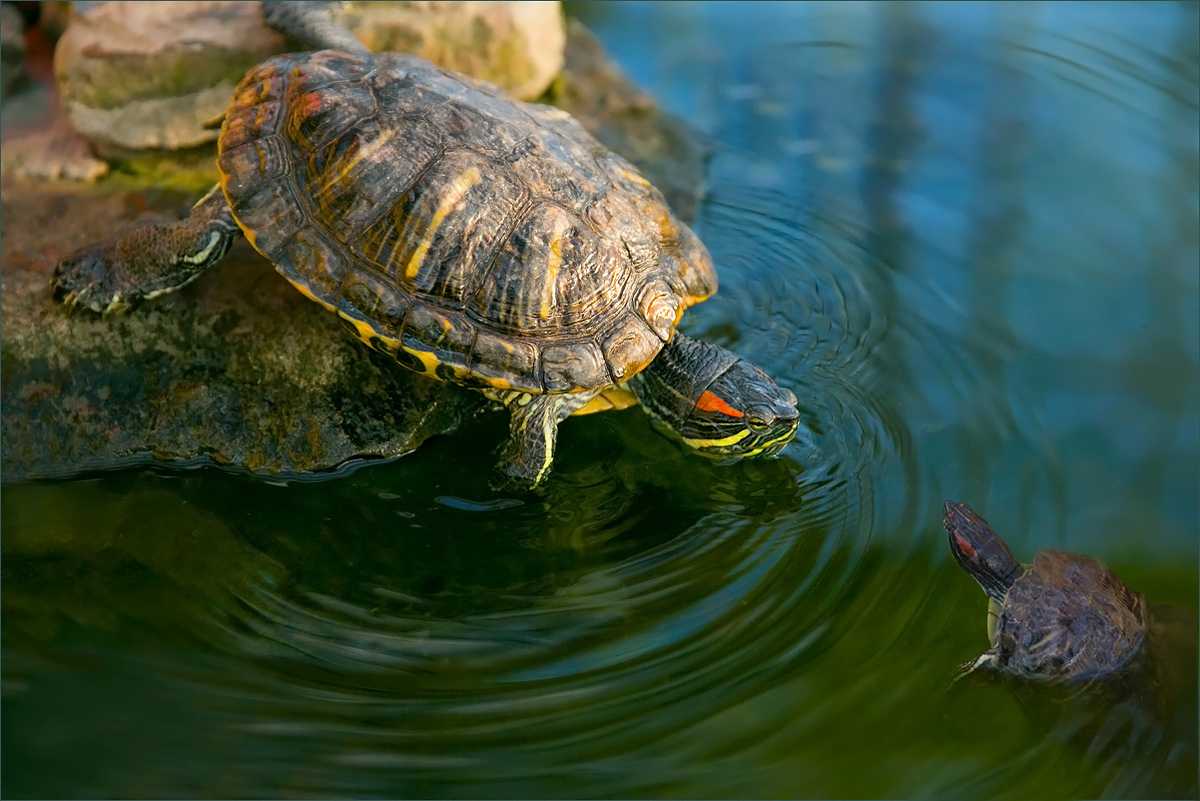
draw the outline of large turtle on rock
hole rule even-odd
[[[511,434],[501,464],[511,481],[533,487],[545,477],[553,459],[558,424],[568,416],[638,403],[701,454],[728,458],[776,454],[794,437],[799,421],[795,395],[732,352],[676,332],[683,309],[717,290],[717,274],[703,245],[634,166],[605,148],[565,112],[515,100],[496,87],[406,54],[372,52],[332,19],[323,3],[263,3],[267,23],[316,51],[273,57],[249,72],[235,91],[218,140],[221,181],[179,223],[147,226],[76,252],[55,267],[54,294],[67,304],[109,314],[183,287],[220,259],[242,233],[303,294],[338,315],[362,341],[415,371],[478,389],[511,410]]]

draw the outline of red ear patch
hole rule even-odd
[[[965,537],[960,536],[956,533],[954,536],[957,547],[959,548],[968,559],[975,560],[977,556],[976,550]]]
[[[723,413],[730,416],[740,418],[744,414],[729,405],[722,399],[711,391],[705,390],[700,397],[696,404],[697,407],[706,411],[715,411]]]

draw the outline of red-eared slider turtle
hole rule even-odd
[[[417,372],[476,388],[511,411],[511,435],[501,460],[504,470],[517,484],[536,485],[552,463],[558,423],[570,415],[638,403],[702,454],[733,458],[778,452],[794,436],[799,420],[795,396],[733,352],[675,332],[682,311],[716,291],[717,275],[702,243],[631,164],[606,149],[567,114],[549,107],[517,101],[495,87],[406,54],[371,53],[317,4],[263,3],[268,23],[317,51],[271,58],[248,73],[235,91],[218,140],[221,182],[179,223],[146,227],[78,251],[57,265],[52,285],[58,299],[99,312],[115,312],[182,287],[220,259],[242,233],[299,291],[339,316],[362,341]]]
[[[964,674],[983,667],[1032,679],[1068,681],[1103,677],[1124,669],[1141,652],[1152,620],[1144,596],[1131,590],[1103,564],[1091,558],[1055,550],[1040,551],[1027,569],[1020,564],[992,528],[967,505],[946,501],[943,524],[948,535],[950,549],[958,563],[979,583],[989,598],[988,632],[992,648],[961,667]]]

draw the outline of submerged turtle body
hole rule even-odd
[[[1041,550],[1027,570],[1015,559],[1002,540],[969,506],[947,501],[944,506],[944,525],[955,560],[979,583],[990,599],[988,634],[993,647],[962,667],[965,673],[985,667],[1031,679],[1069,681],[1103,677],[1123,670],[1142,651],[1151,620],[1144,597],[1126,586],[1112,571],[1095,559],[1055,550]]]
[[[369,60],[329,51],[272,58],[250,72],[235,92],[220,138],[218,162],[224,194],[236,220],[255,245],[303,293],[335,312],[370,346],[390,353],[411,369],[475,386],[526,393],[578,393],[622,383],[643,369],[670,339],[684,309],[716,291],[717,276],[703,244],[671,214],[662,196],[627,162],[600,145],[572,117],[549,107],[513,102],[493,87],[444,70],[414,56],[384,52]]]

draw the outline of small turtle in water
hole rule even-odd
[[[996,533],[968,505],[946,501],[943,522],[954,558],[980,585],[989,598],[988,633],[993,647],[961,667],[960,677],[982,667],[1030,679],[1069,681],[1106,677],[1124,669],[1141,653],[1153,620],[1143,595],[1131,590],[1103,564],[1090,558],[1055,550],[1040,551],[1027,569],[1019,563]]]
[[[362,341],[414,371],[474,388],[510,409],[512,429],[500,463],[513,483],[538,485],[552,465],[558,424],[570,415],[640,404],[692,448],[718,459],[777,454],[794,436],[800,422],[795,395],[722,346],[690,339],[675,330],[684,309],[714,293],[717,276],[705,247],[632,164],[609,151],[563,111],[515,100],[494,86],[397,52],[373,54],[316,3],[263,3],[267,23],[316,51],[273,57],[250,71],[234,92],[219,138],[220,183],[179,223],[145,227],[74,253],[57,265],[52,283],[56,298],[106,314],[181,288],[219,260],[242,233],[304,295],[336,314]]]

